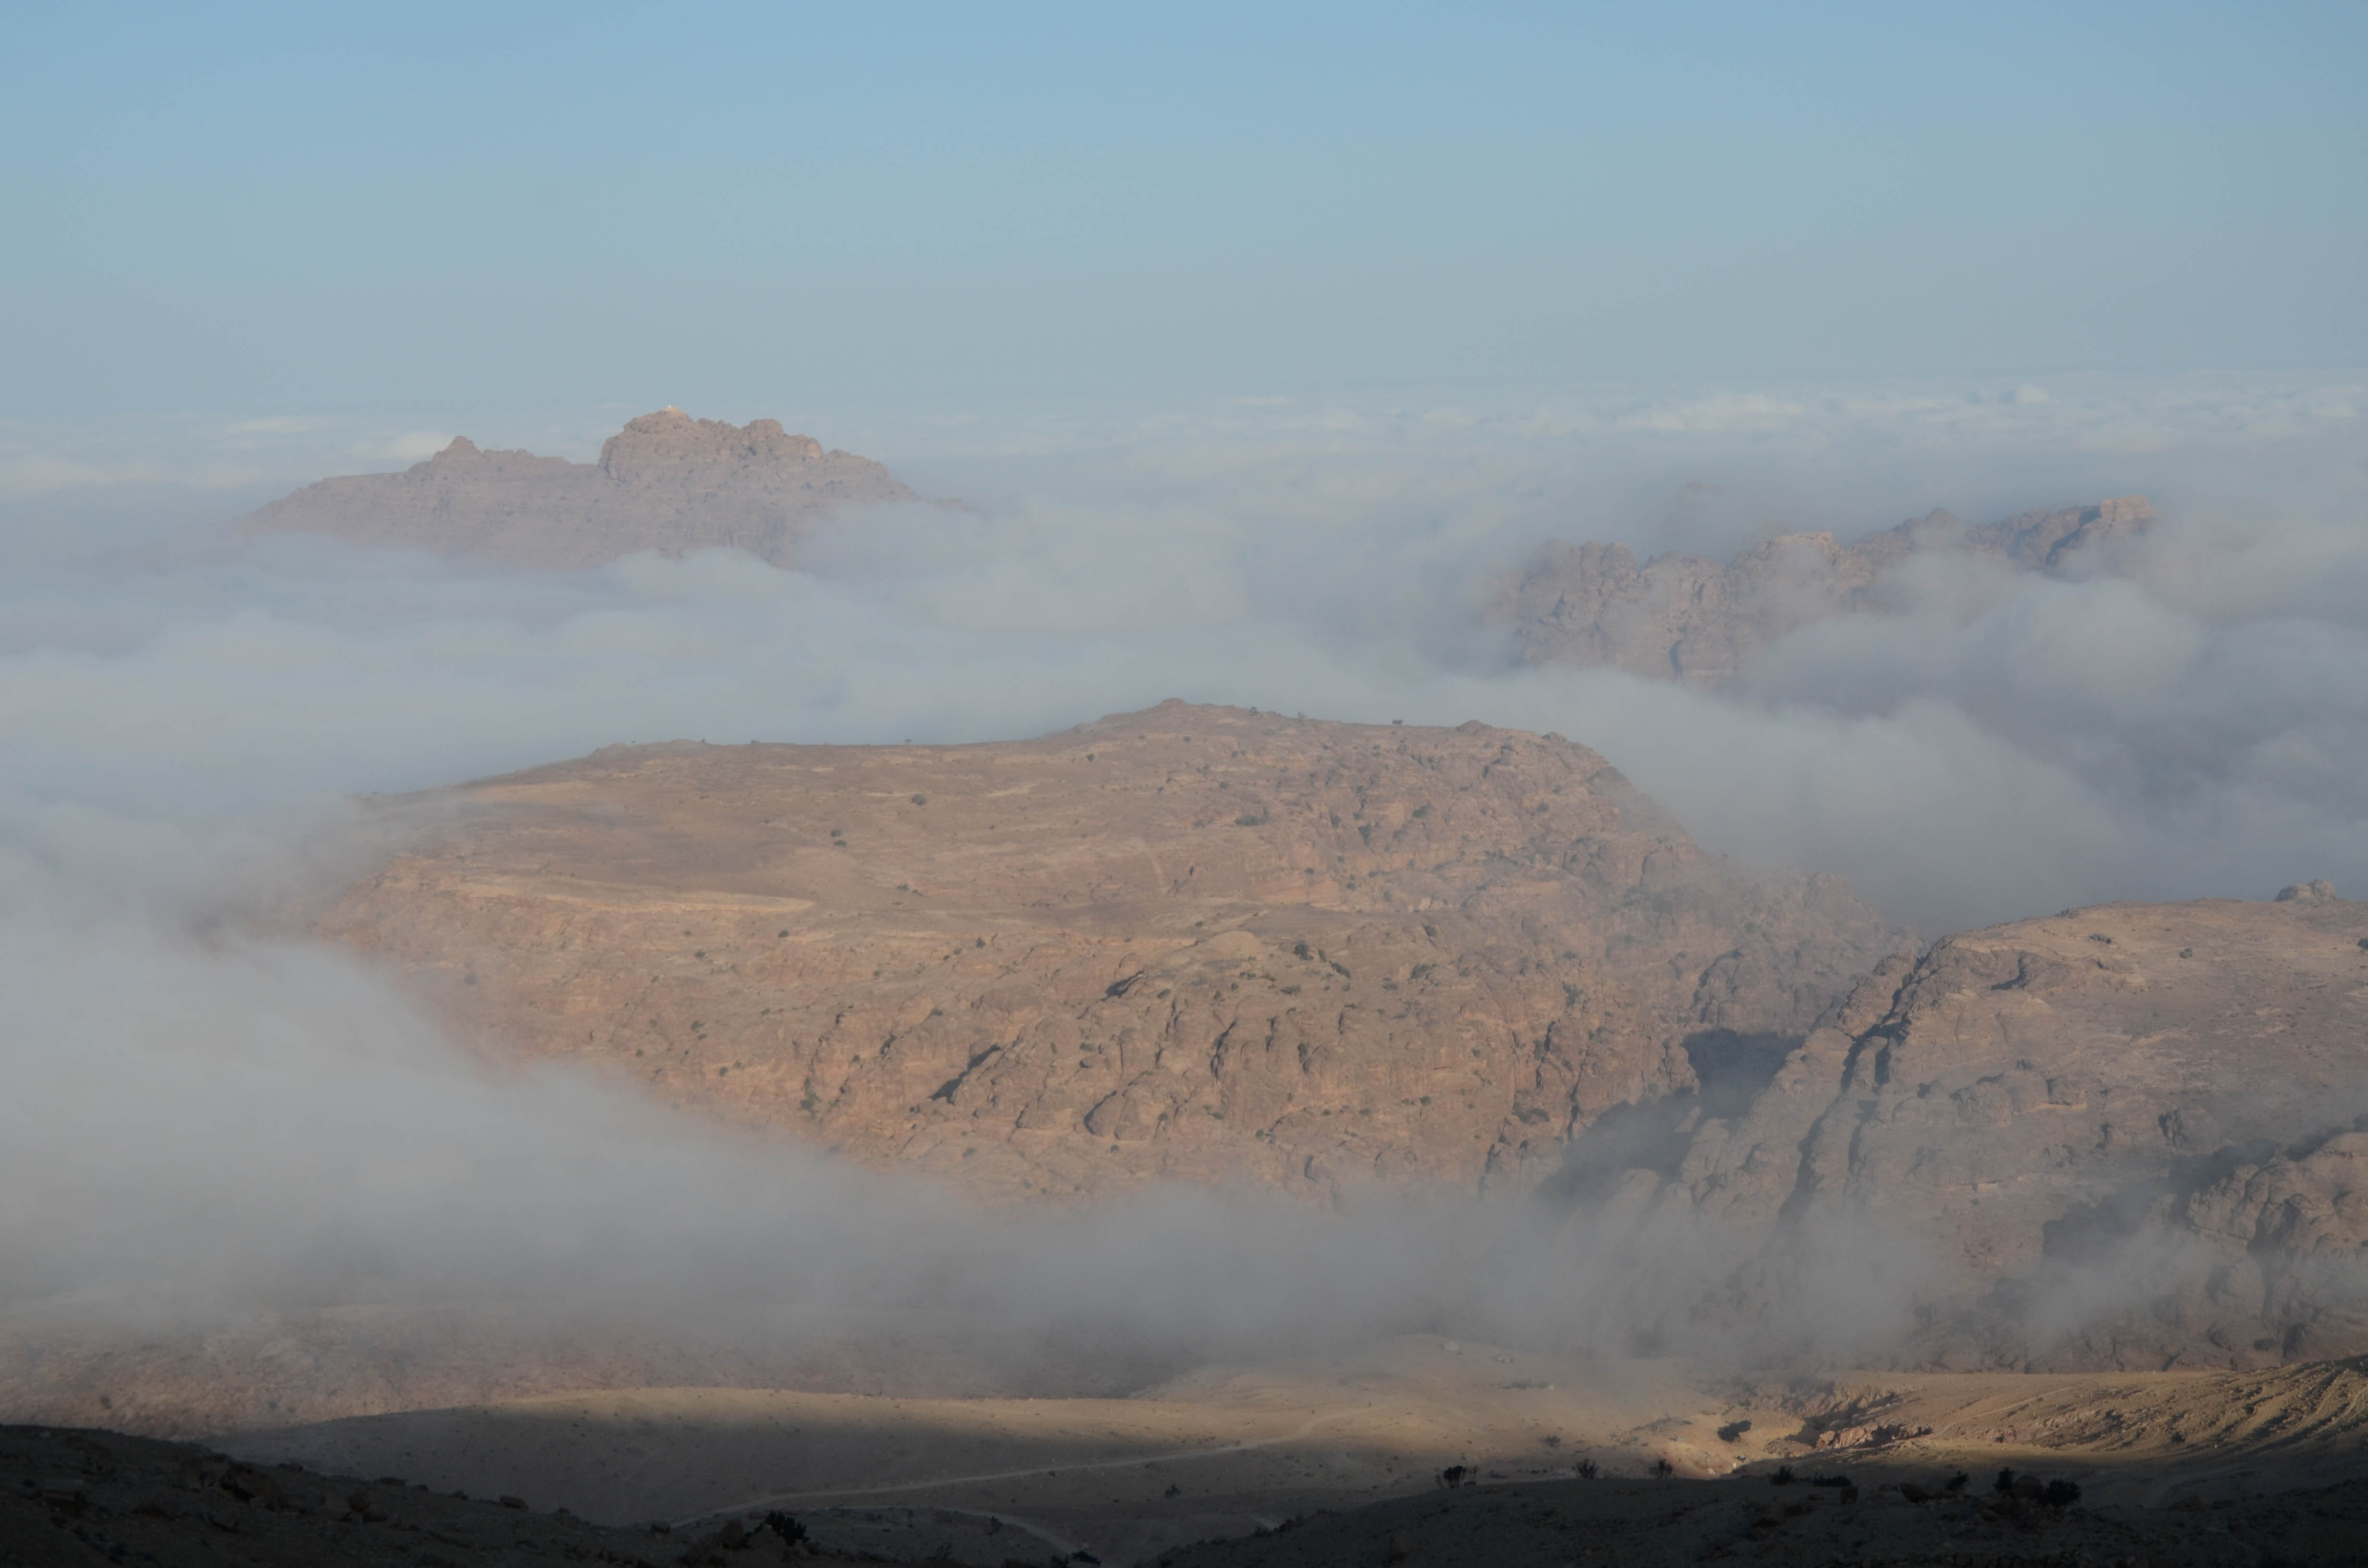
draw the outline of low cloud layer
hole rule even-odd
[[[977,1300],[997,1324],[1126,1321],[1180,1355],[1320,1324],[1374,1330],[1475,1316],[1565,1337],[1623,1321],[1566,1235],[1543,1247],[1401,1214],[1336,1225],[1175,1199],[1164,1214],[979,1231],[940,1203],[780,1149],[720,1142],[573,1078],[486,1076],[350,960],[253,936],[252,916],[290,889],[335,877],[339,799],[429,786],[640,740],[957,741],[1026,736],[1176,696],[1351,720],[1497,723],[1559,732],[1600,749],[1717,851],[1838,872],[1927,935],[2103,899],[2264,895],[2314,875],[2368,888],[2368,540],[2357,384],[2318,381],[1545,396],[1508,402],[1261,400],[1196,409],[873,416],[824,435],[972,509],[897,508],[841,517],[789,572],[724,551],[567,574],[496,572],[294,538],[244,549],[188,525],[206,510],[189,489],[127,491],[99,482],[261,482],[208,463],[209,440],[302,444],[320,433],[301,421],[193,436],[144,467],[85,431],[79,444],[8,432],[9,530],[0,540],[1,1020],[0,1303],[305,1301],[545,1293],[679,1304],[685,1286],[826,1319],[860,1302]],[[1941,504],[1974,517],[2146,490],[2166,519],[2122,574],[2066,581],[1934,567],[1895,584],[1891,611],[1805,629],[1721,695],[1596,671],[1519,667],[1479,612],[1498,577],[1546,537],[1725,551],[1780,528],[1862,532]],[[1437,1298],[1463,1247],[1502,1247],[1487,1300]],[[407,423],[333,431],[339,451],[407,455]],[[1841,1338],[1888,1334],[1906,1298],[1876,1295]],[[1384,1246],[1360,1222],[1433,1239]]]
[[[1918,1273],[1912,1243],[1840,1237],[1761,1312],[1685,1320],[1672,1306],[1706,1300],[1753,1239],[1672,1232],[1641,1259],[1582,1221],[1447,1195],[1372,1194],[1328,1214],[1279,1199],[1161,1192],[1087,1210],[981,1215],[918,1185],[839,1164],[784,1139],[719,1129],[570,1070],[504,1071],[454,1048],[380,976],[344,954],[249,935],[258,911],[293,878],[326,869],[296,848],[233,834],[164,835],[93,813],[17,812],[11,829],[61,847],[122,829],[130,841],[40,858],[11,853],[0,940],[8,1081],[0,1115],[0,1351],[37,1342],[82,1381],[90,1351],[137,1337],[183,1350],[197,1339],[281,1338],[343,1309],[368,1308],[342,1351],[418,1359],[421,1324],[451,1313],[530,1361],[549,1336],[596,1345],[729,1342],[760,1364],[821,1349],[921,1358],[990,1386],[1119,1387],[1209,1360],[1285,1355],[1411,1330],[1517,1339],[1583,1352],[1679,1351],[1723,1360],[1876,1352],[1907,1331]],[[54,1401],[59,1391],[0,1355],[0,1387]],[[131,1388],[139,1411],[170,1414],[169,1390]]]
[[[858,416],[845,441],[887,455],[926,492],[967,495],[970,511],[909,508],[846,515],[810,541],[802,571],[775,571],[733,554],[632,559],[587,574],[508,574],[293,539],[241,551],[188,526],[192,494],[80,488],[14,504],[0,608],[0,787],[177,818],[308,809],[348,791],[405,790],[581,753],[619,739],[958,740],[1022,736],[1178,695],[1343,719],[1502,722],[1558,731],[1601,749],[1715,847],[1748,859],[1837,870],[1928,935],[2100,899],[2265,894],[2296,878],[2368,878],[2361,669],[2368,573],[2357,427],[2368,388],[2328,380],[1545,396],[1471,407],[1441,402],[1259,400],[1178,410],[1008,410],[997,418]],[[1973,518],[2140,490],[2166,517],[2122,577],[2010,579],[1927,562],[1892,586],[1892,612],[1812,626],[1779,645],[1736,691],[1706,698],[1592,671],[1517,668],[1480,612],[1498,578],[1543,538],[1599,538],[1721,553],[1782,528],[1861,533],[1940,504]],[[258,420],[223,441],[299,441],[313,425]]]

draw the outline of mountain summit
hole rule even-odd
[[[632,419],[604,443],[598,462],[585,465],[520,450],[484,450],[464,437],[404,472],[325,479],[251,513],[237,525],[245,535],[294,531],[327,534],[357,544],[411,548],[540,568],[581,569],[647,549],[672,555],[704,547],[738,547],[776,564],[787,564],[808,523],[839,505],[916,500],[880,462],[835,449],[765,418],[742,426],[693,417],[671,407]]]

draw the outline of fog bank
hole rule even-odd
[[[1600,394],[1419,403],[1258,401],[1177,411],[1052,411],[987,425],[889,413],[822,433],[971,506],[842,514],[787,572],[725,551],[558,574],[500,571],[292,538],[244,548],[201,528],[204,432],[176,459],[111,472],[99,447],[39,467],[41,433],[17,430],[0,572],[0,1305],[24,1321],[188,1324],[344,1303],[490,1304],[808,1339],[910,1313],[1018,1362],[1057,1344],[1169,1362],[1433,1326],[1617,1351],[1657,1324],[1660,1348],[1753,1357],[1874,1355],[1906,1333],[1924,1273],[1904,1238],[1839,1237],[1754,1319],[1685,1316],[1741,1255],[1736,1237],[1659,1237],[1649,1262],[1559,1220],[1377,1199],[1338,1216],[1172,1193],[1085,1215],[977,1220],[939,1196],[801,1152],[672,1119],[596,1082],[478,1065],[353,959],[259,934],[280,900],[347,871],[338,800],[477,777],[632,740],[949,742],[1026,736],[1174,697],[1374,722],[1487,722],[1560,732],[1610,756],[1713,850],[1836,872],[1928,935],[2109,898],[2259,897],[2314,875],[2368,888],[2368,550],[2356,381]],[[1941,504],[1972,517],[2147,491],[2165,519],[2118,573],[2061,579],[1943,566],[1900,581],[1884,612],[1806,628],[1716,696],[1603,671],[1519,666],[1485,610],[1501,576],[1548,537],[1726,551],[1781,527],[1859,534]]]

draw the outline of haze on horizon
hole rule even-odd
[[[1749,382],[2344,368],[2368,361],[2368,114],[2358,93],[2368,21],[2353,5],[1990,6],[1959,12],[1861,6],[1132,7],[716,7],[692,20],[659,6],[16,7],[0,25],[0,206],[14,237],[0,257],[0,417],[264,416],[395,409],[475,419],[598,404],[799,410],[861,401],[1330,392],[1378,385]]]

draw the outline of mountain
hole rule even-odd
[[[1704,853],[1599,755],[1563,739],[1471,723],[1452,729],[1333,723],[1174,701],[1034,741],[957,746],[641,745],[375,806],[406,842],[322,915],[319,930],[404,972],[465,1033],[529,1057],[572,1057],[636,1079],[653,1095],[1010,1199],[1099,1194],[1160,1178],[1326,1195],[1367,1182],[1524,1188],[1556,1168],[1565,1142],[1611,1106],[1694,1086],[1698,1066],[1785,1048],[1900,937],[1833,877],[1748,874]]]
[[[1787,1058],[1747,1106],[1690,1107],[1656,1155],[1594,1185],[1640,1213],[1711,1218],[1767,1237],[1767,1256],[1782,1259],[1805,1233],[1873,1229],[1923,1239],[1941,1269],[1918,1356],[1941,1365],[2071,1367],[2249,1366],[2368,1350],[2368,905],[2339,899],[2324,882],[2289,888],[2275,901],[2101,905],[1948,937],[1918,958],[1887,959]]]
[[[634,418],[604,443],[598,463],[582,464],[519,450],[482,450],[464,437],[404,472],[325,479],[251,513],[236,526],[248,536],[290,531],[322,533],[365,546],[409,548],[540,568],[589,567],[643,550],[672,554],[715,546],[738,547],[778,565],[789,562],[803,528],[837,506],[917,499],[877,461],[832,449],[765,418],[740,427],[668,409]]]
[[[2005,571],[2067,574],[2103,567],[2117,548],[2144,533],[2156,516],[2145,497],[2125,497],[2082,507],[2031,513],[1971,529],[1942,510],[1844,546],[1825,531],[1776,537],[1723,564],[1700,555],[1670,551],[1643,562],[1622,543],[1550,541],[1502,585],[1490,615],[1509,627],[1524,662],[1613,666],[1636,675],[1709,688],[1727,685],[1781,636],[1817,620],[1882,607],[1887,576],[1910,560],[1952,555]]]

